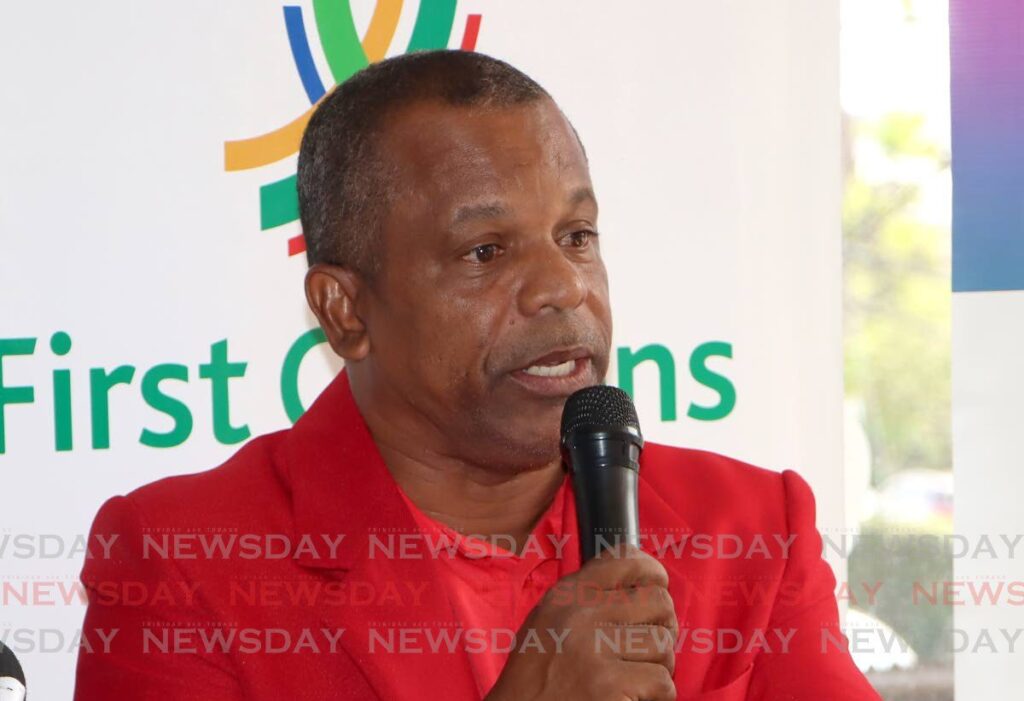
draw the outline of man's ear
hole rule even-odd
[[[365,283],[358,274],[340,266],[322,263],[317,263],[310,267],[305,276],[305,291],[308,304],[318,320],[332,349],[346,361],[356,361],[365,358],[369,351],[369,340],[364,322],[357,313],[357,301],[365,289]]]

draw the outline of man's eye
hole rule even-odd
[[[501,250],[497,244],[486,244],[474,247],[464,258],[475,263],[488,263],[492,261],[501,254]]]
[[[569,245],[575,248],[583,248],[589,245],[592,237],[596,236],[596,232],[589,230],[581,230],[570,233],[566,238]]]

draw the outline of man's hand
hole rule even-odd
[[[486,701],[672,701],[676,696],[673,675],[678,624],[668,586],[668,574],[660,562],[633,546],[622,546],[601,553],[577,572],[558,581],[530,613],[519,633],[520,639],[531,628],[544,643],[544,649],[517,645]],[[563,640],[557,649],[551,635]]]

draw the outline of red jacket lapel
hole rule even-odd
[[[438,653],[432,652],[430,636],[447,627],[454,632],[456,622],[451,605],[434,570],[438,563],[433,560],[390,557],[378,546],[371,553],[370,538],[386,544],[388,534],[417,532],[415,523],[385,465],[352,396],[347,373],[343,369],[290,431],[280,461],[282,477],[290,488],[295,538],[307,535],[319,543],[321,534],[346,535],[334,553],[306,553],[297,560],[300,565],[346,583],[352,593],[358,588],[366,597],[351,596],[351,605],[330,609],[319,620],[325,628],[344,628],[341,642],[381,699],[402,697],[411,688],[421,688],[426,698],[442,693],[446,698],[469,699],[478,697],[467,654],[461,645],[446,645],[451,638],[442,638]],[[407,630],[404,640],[398,631]]]

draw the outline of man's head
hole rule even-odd
[[[421,101],[435,101],[452,106],[516,107],[549,97],[544,89],[529,77],[504,62],[477,53],[458,51],[428,51],[406,55],[373,64],[338,86],[316,110],[303,136],[298,175],[301,218],[306,241],[308,263],[336,263],[370,276],[381,266],[380,231],[382,217],[396,193],[390,171],[396,165],[381,157],[379,139],[386,121],[404,108]]]
[[[310,264],[306,295],[334,350],[345,359],[356,398],[364,412],[384,418],[418,447],[505,472],[542,465],[558,458],[558,421],[565,396],[580,387],[599,382],[607,369],[611,327],[605,271],[596,242],[597,210],[583,148],[568,121],[541,86],[507,64],[478,54],[446,51],[404,55],[375,64],[346,81],[327,97],[312,118],[301,145],[298,180],[301,216]]]

